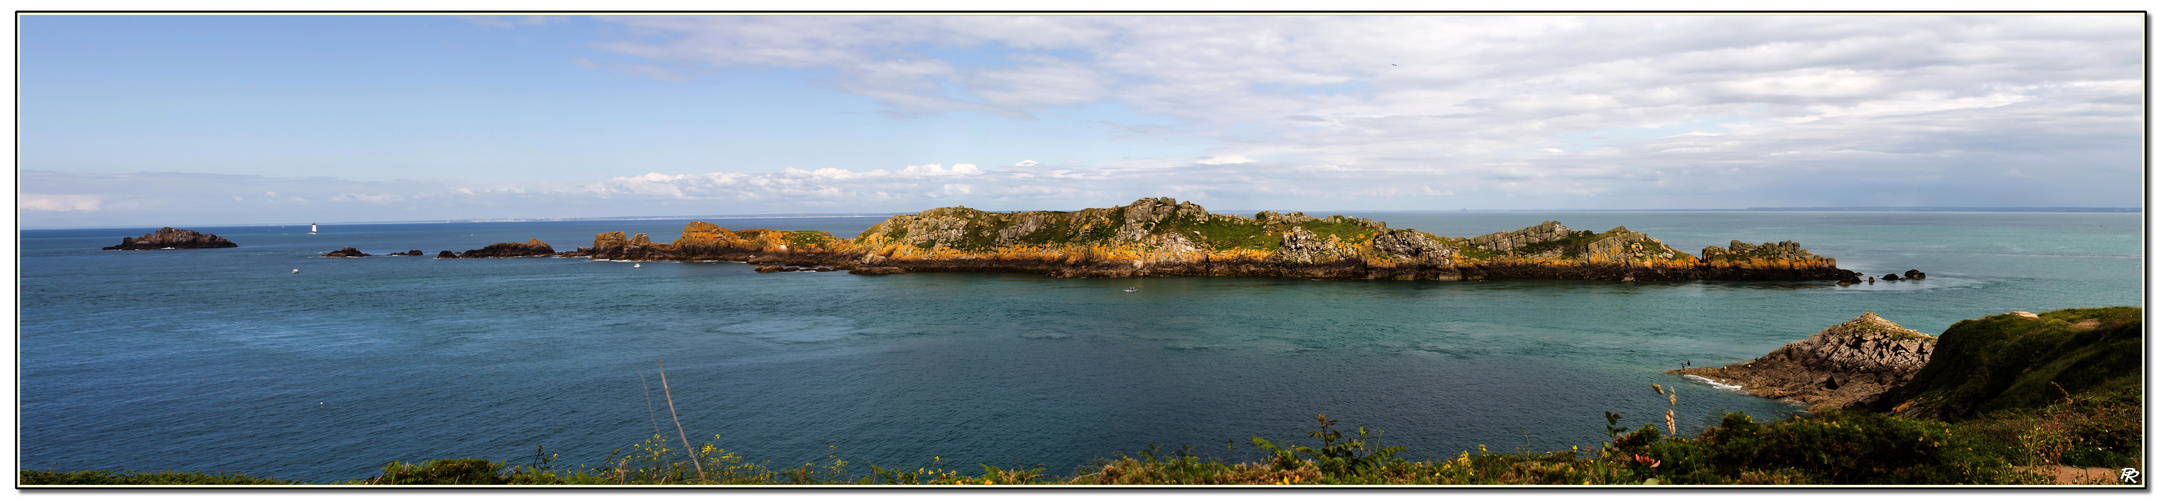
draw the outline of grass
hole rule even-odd
[[[1267,251],[1274,251],[1282,246],[1282,233],[1270,230],[1267,226],[1248,220],[1212,217],[1205,221],[1199,221],[1188,218],[1167,224],[1170,230],[1198,236],[1197,242],[1215,250],[1249,249]]]
[[[837,241],[831,234],[824,231],[806,230],[804,231],[790,231],[785,238],[789,245],[800,247],[806,247],[816,244],[828,244]]]
[[[2111,307],[2052,311],[2033,318],[2004,314],[1960,321],[1941,334],[1930,363],[1887,401],[1907,401],[1918,408],[1895,408],[1912,413],[1955,421],[1991,411],[2045,406],[2074,394],[2094,390],[2113,391],[2138,385],[2141,359],[2142,311],[2137,307]]]
[[[1244,463],[1196,454],[1189,445],[1168,452],[1155,444],[1139,452],[1095,461],[1067,475],[1047,474],[1043,469],[1005,468],[984,464],[898,469],[870,466],[860,471],[830,453],[826,461],[782,468],[756,462],[708,443],[687,452],[659,434],[596,467],[557,467],[541,450],[524,466],[473,458],[388,463],[376,477],[334,484],[539,485],[1334,485],[1347,484],[1450,485],[1603,485],[1686,484],[1719,485],[1840,484],[2047,484],[2047,477],[2017,467],[2058,464],[2093,467],[2139,467],[2141,433],[2138,404],[2120,397],[2101,395],[2043,408],[1997,413],[1957,424],[1868,413],[1828,412],[1763,424],[1738,411],[1691,437],[1673,437],[1652,422],[1629,432],[1615,425],[1621,416],[1608,413],[1609,441],[1568,450],[1489,452],[1484,445],[1447,460],[1403,460],[1401,447],[1383,446],[1362,427],[1348,434],[1325,416],[1317,417],[1318,429],[1307,434],[1311,446],[1252,437],[1250,446],[1267,458]],[[23,470],[19,484],[298,484],[246,476],[167,473],[46,472]]]
[[[282,485],[301,484],[294,481],[252,477],[244,474],[178,472],[169,471],[157,472],[87,470],[66,472],[56,471],[41,471],[24,469],[19,472],[19,484],[26,485]]]

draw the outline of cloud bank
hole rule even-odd
[[[897,116],[977,111],[1027,119],[1081,103],[1114,102],[1146,115],[1173,117],[1178,126],[1142,128],[1145,133],[1198,135],[1214,142],[1212,166],[1254,158],[1246,172],[1328,163],[1383,173],[1448,169],[1453,185],[1522,196],[1556,191],[1675,197],[1683,205],[1896,203],[2003,204],[2138,203],[2136,190],[2108,188],[2101,199],[2004,183],[1946,187],[1971,170],[2050,169],[2065,183],[2128,182],[2138,174],[2143,86],[2140,16],[907,16],[635,17],[610,19],[641,35],[601,44],[609,51],[654,61],[727,68],[815,68],[831,72],[823,86],[875,99]],[[1885,182],[1909,185],[1904,200],[1852,199],[1880,195]]]
[[[18,208],[26,225],[167,223],[161,217],[235,223],[745,213],[896,212],[959,204],[990,209],[1079,208],[1123,203],[1142,196],[1173,196],[1223,208],[1340,209],[1542,209],[1739,208],[1755,206],[2137,206],[2142,202],[2143,22],[2142,16],[636,16],[601,19],[621,29],[589,44],[616,60],[574,59],[587,68],[676,83],[772,69],[808,70],[814,86],[862,98],[899,123],[944,116],[988,116],[1003,120],[1069,120],[1082,108],[1112,106],[1146,119],[1105,124],[1127,137],[1182,137],[1208,146],[1182,154],[1096,163],[978,158],[804,169],[784,163],[734,172],[653,172],[572,182],[358,181],[178,173],[92,174],[24,170]],[[554,19],[474,18],[471,28],[503,33],[560,28]]]

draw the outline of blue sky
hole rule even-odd
[[[770,16],[480,17],[436,16],[29,16],[20,16],[18,207],[23,227],[244,224],[505,218],[913,211],[956,204],[989,209],[1074,209],[1166,195],[1222,209],[1359,210],[1744,208],[1758,206],[2139,206],[2141,202],[2141,16]]]

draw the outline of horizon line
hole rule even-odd
[[[1961,207],[1951,206],[1879,207],[1777,207],[1719,208],[1609,209],[1478,209],[1439,210],[1433,209],[1407,210],[1338,210],[1333,213],[1472,213],[1573,212],[1904,212],[2091,213],[2141,213],[2144,207]],[[493,222],[528,222],[728,219],[845,218],[888,217],[916,212],[838,212],[826,213],[665,215],[539,218],[482,218],[374,221],[334,221],[327,224],[354,225],[480,223]],[[18,231],[45,230],[145,228],[153,226],[133,225],[56,226],[26,227],[18,225]],[[316,222],[300,223],[211,224],[188,224],[197,227],[265,227],[325,224]],[[1213,213],[1234,213],[1259,210],[1209,210]],[[1004,211],[984,210],[988,212],[1019,212],[1028,210]],[[1279,212],[1307,212],[1275,210]]]

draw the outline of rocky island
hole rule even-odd
[[[200,233],[196,231],[166,227],[139,237],[124,237],[120,245],[103,247],[103,250],[149,250],[172,249],[225,248],[239,247],[235,243],[213,234]]]
[[[346,246],[334,251],[321,254],[319,255],[323,257],[337,257],[341,258],[362,257],[368,257],[373,255],[362,252],[354,247]]]
[[[961,207],[946,207],[892,217],[848,239],[820,231],[730,230],[705,222],[691,222],[673,243],[654,243],[646,234],[602,233],[591,246],[555,255],[603,260],[735,261],[756,264],[848,270],[855,274],[958,271],[1038,273],[1058,277],[1188,276],[1265,276],[1339,279],[1466,280],[1534,278],[1639,281],[1699,280],[1843,280],[1860,274],[1837,268],[1834,259],[1814,255],[1792,242],[1753,244],[1736,241],[1692,255],[1622,226],[1603,232],[1575,230],[1551,221],[1523,229],[1466,238],[1438,236],[1362,218],[1262,211],[1251,217],[1212,213],[1193,203],[1149,197],[1121,207],[1063,211],[989,212]]]
[[[1719,367],[1698,367],[1668,371],[1725,385],[1738,386],[1751,395],[1793,401],[1815,409],[1860,409],[1874,403],[1884,394],[1910,380],[1929,360],[1937,341],[1935,337],[1902,327],[1873,313],[1865,313],[1860,317],[1831,327],[1751,361]]]
[[[515,242],[497,243],[478,249],[470,250],[460,253],[444,251],[438,254],[437,258],[495,258],[518,257],[553,256],[558,254],[549,244],[537,239],[529,239],[529,242],[519,243]]]

